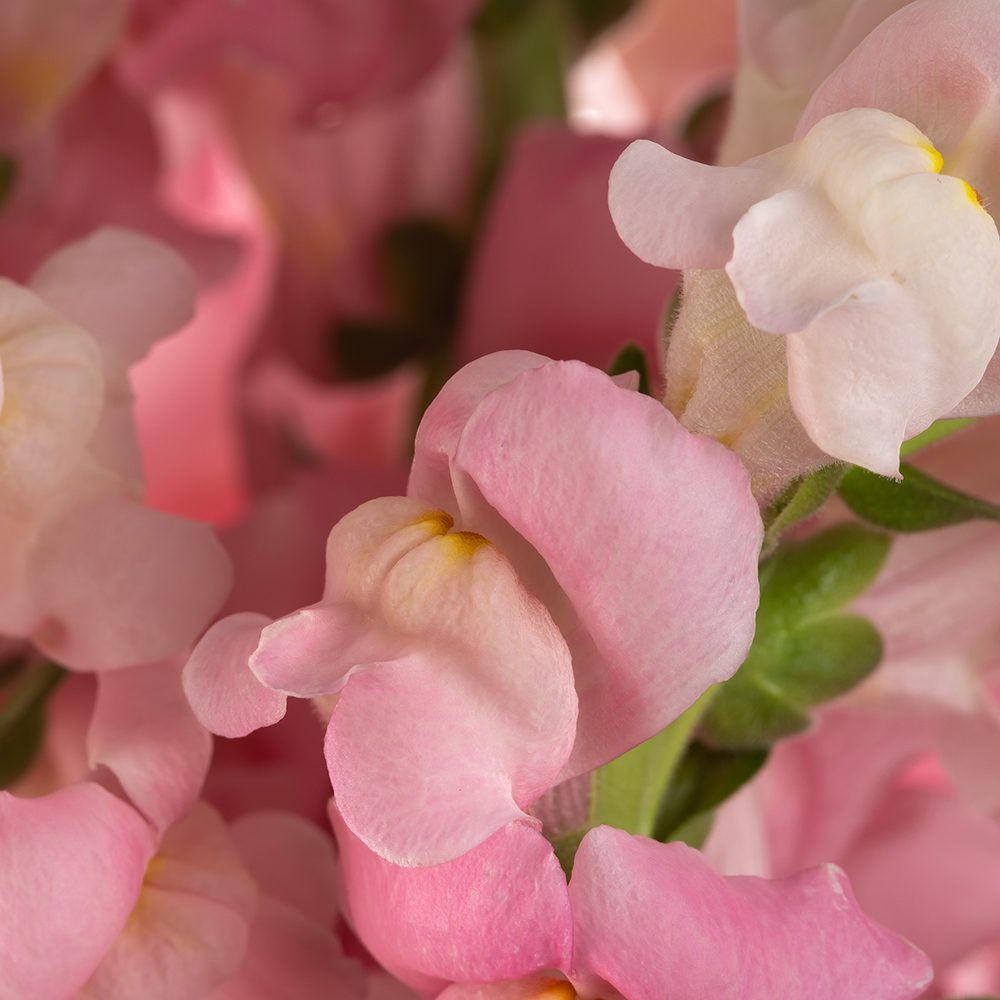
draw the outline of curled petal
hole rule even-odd
[[[198,719],[213,733],[230,738],[242,737],[260,728],[274,724],[284,717],[286,709],[286,696],[263,685],[249,669],[249,660],[260,640],[261,632],[272,620],[263,615],[243,613],[227,617],[213,625],[194,649],[184,669],[183,678],[184,691]]]
[[[74,995],[118,937],[139,895],[146,866],[155,849],[154,832],[136,811],[94,783],[80,783],[37,799],[20,799],[0,791],[0,963],[3,969],[3,989],[12,997],[61,997]]]
[[[519,978],[545,968],[566,968],[570,960],[571,924],[565,878],[550,846],[538,832],[522,822],[505,826],[473,850],[448,863],[428,868],[406,868],[393,865],[369,851],[331,807],[331,818],[337,834],[350,921],[364,944],[386,969],[410,985],[432,996],[449,982],[490,982]]]
[[[163,663],[104,673],[99,678],[97,700],[87,738],[88,755],[91,767],[106,766],[113,772],[131,800],[161,832],[189,811],[198,796],[207,772],[211,755],[211,737],[195,718],[182,691],[178,664]]]
[[[919,951],[863,914],[855,902],[844,874],[833,866],[819,867],[781,881],[717,875],[696,851],[679,842],[661,844],[602,826],[587,835],[577,855],[570,890],[575,925],[574,966],[598,975],[632,1000],[701,1000],[706,996],[747,1000],[808,996],[812,1000],[914,1000],[932,979],[929,963]]]
[[[562,362],[529,371],[488,395],[469,417],[453,463],[477,488],[486,502],[544,559],[545,572],[526,558],[521,575],[536,592],[544,593],[572,647],[581,718],[570,771],[577,774],[600,764],[656,733],[685,709],[711,684],[728,678],[741,663],[752,638],[758,597],[757,564],[762,528],[746,474],[736,457],[716,442],[688,433],[657,401],[617,386],[606,375],[577,362]]]

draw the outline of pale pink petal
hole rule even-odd
[[[777,997],[806,997],[816,1000],[914,1000],[932,977],[923,954],[860,912],[843,873],[832,865],[814,869],[781,881],[717,875],[697,852],[681,843],[661,844],[603,826],[587,835],[577,855],[570,890],[575,925],[574,966],[603,978],[631,1000],[705,1000],[773,1000]]]
[[[0,343],[2,374],[0,437],[0,471],[6,492],[30,498],[50,491],[73,470],[98,423],[105,387],[101,356],[97,343],[86,332],[56,312],[31,291],[0,278]]]
[[[796,135],[804,135],[814,123],[832,113],[855,107],[873,107],[890,112],[915,124],[945,156],[946,171],[959,174],[990,197],[996,193],[990,179],[995,176],[992,152],[998,139],[993,106],[1000,81],[1000,26],[992,0],[965,0],[957,5],[946,0],[927,0],[909,4],[872,30],[818,88],[798,124]]]
[[[179,653],[197,637],[224,599],[231,583],[228,557],[208,527],[149,509],[127,498],[109,497],[78,505],[48,527],[33,556],[30,584],[43,601],[50,618],[34,636],[36,643],[62,663],[82,669],[106,669],[160,661]]]
[[[644,265],[621,242],[608,215],[605,196],[608,173],[624,142],[596,136],[584,137],[563,128],[536,126],[521,132],[492,202],[492,208],[476,252],[460,326],[460,361],[466,361],[496,351],[523,346],[557,359],[575,358],[605,369],[626,341],[644,346],[650,359],[655,357],[660,316],[676,284],[676,276]]]
[[[359,962],[343,955],[338,941],[330,927],[315,923],[293,908],[270,897],[261,900],[251,931],[245,961],[238,971],[219,988],[208,995],[209,1000],[276,1000],[282,998],[337,1000],[368,1000],[364,972]]]
[[[272,621],[264,615],[243,613],[230,616],[214,624],[198,643],[184,668],[183,679],[184,691],[198,719],[212,732],[230,738],[245,736],[257,729],[274,724],[284,717],[286,709],[286,697],[262,684],[249,669],[249,660],[260,640],[261,630]]]
[[[773,172],[754,166],[718,168],[690,161],[648,140],[636,140],[625,150],[612,169],[609,182],[609,207],[621,240],[643,261],[665,268],[721,268],[732,255],[734,226],[751,205],[769,196],[776,189]]]
[[[567,968],[570,959],[571,925],[565,878],[551,848],[541,835],[525,824],[513,823],[501,829],[472,851],[445,864],[427,868],[399,868],[367,850],[331,807],[331,815],[340,845],[342,871],[351,923],[366,947],[392,974],[429,996],[451,982],[489,982],[519,978],[543,968]]]
[[[257,887],[241,863],[238,852],[222,820],[208,807],[199,803],[187,817],[169,830],[148,870],[139,900],[124,930],[79,995],[80,1000],[134,1000],[138,997],[155,997],[159,1000],[188,1000],[205,995],[231,975],[242,964],[257,903]]]
[[[137,812],[94,783],[81,783],[37,799],[25,800],[0,791],[0,965],[3,969],[3,988],[9,997],[55,998],[73,995],[92,972],[119,935],[139,895],[146,866],[156,847],[153,832]]]
[[[570,78],[570,95],[575,126],[631,136],[660,126],[680,126],[682,116],[694,110],[697,102],[711,92],[726,89],[737,61],[737,20],[734,0],[647,0],[634,5],[630,14],[604,33],[573,69]],[[637,106],[625,122],[619,93],[608,93],[607,84],[618,78]]]
[[[65,247],[47,259],[32,277],[28,286],[56,309],[96,337],[102,345],[112,348],[122,361],[130,365],[143,357],[155,342],[180,330],[193,316],[197,286],[195,276],[188,264],[167,246],[137,232],[116,228],[105,228],[84,239]]]
[[[0,11],[0,140],[5,146],[24,137],[24,133],[44,126],[66,101],[109,55],[123,26],[128,8],[127,0],[78,0],[72,3],[39,4],[32,0],[8,0]]]
[[[843,302],[857,287],[871,281],[877,265],[869,251],[846,231],[842,220],[828,199],[817,193],[789,188],[753,205],[739,221],[733,230],[734,250],[726,269],[736,289],[737,297],[751,324],[772,334],[800,333],[815,319]]]
[[[147,38],[125,63],[126,77],[134,87],[147,93],[224,57],[253,58],[283,71],[299,84],[311,104],[357,102],[393,96],[413,86],[428,73],[458,33],[475,6],[475,0],[419,0],[407,3],[396,0],[379,0],[359,6],[347,0],[255,0],[252,10],[208,0],[191,0],[174,6],[158,23],[150,17],[145,24]]]
[[[199,795],[211,758],[211,737],[195,718],[181,688],[180,663],[162,663],[102,673],[98,683],[98,695],[87,739],[88,754],[91,767],[107,767],[112,771],[131,801],[161,832],[190,810]]]
[[[471,362],[458,371],[445,385],[428,408],[418,428],[414,443],[415,456],[407,492],[412,496],[447,509],[454,505],[454,490],[451,480],[450,461],[456,450],[463,428],[479,402],[494,389],[512,380],[525,371],[548,364],[550,359],[532,352],[511,350],[498,352]]]
[[[454,459],[455,467],[470,479],[486,502],[543,558],[552,577],[539,576],[538,564],[525,560],[524,579],[551,596],[550,605],[571,644],[581,713],[570,773],[588,771],[654,734],[689,706],[710,684],[729,678],[742,661],[752,637],[758,596],[757,563],[762,528],[744,469],[734,455],[714,441],[690,434],[654,399],[617,387],[606,375],[577,362],[560,362],[530,371],[485,397],[468,420]],[[469,527],[476,528],[475,516],[487,517],[480,504],[470,510]]]
[[[337,872],[333,843],[329,833],[304,819],[291,813],[275,811],[260,811],[241,817],[233,823],[231,831],[244,862],[264,893],[297,911],[317,924],[326,927],[332,925],[338,911],[336,898]]]
[[[937,968],[942,968],[981,945],[1000,936],[1000,829],[994,819],[974,813],[949,794],[914,788],[897,788],[884,798],[855,845],[837,860],[847,872],[864,911],[925,950]]]
[[[354,667],[398,655],[399,641],[390,637],[355,606],[347,603],[331,604],[321,603],[295,612],[268,625],[262,631],[259,643],[249,659],[249,667],[259,682],[272,690],[301,697],[311,697],[335,692],[340,689]]]

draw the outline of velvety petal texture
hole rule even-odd
[[[212,626],[199,642],[184,668],[183,677],[184,691],[198,719],[213,733],[230,738],[242,737],[264,726],[272,725],[285,716],[286,700],[284,695],[265,686],[250,671],[248,661],[259,643],[262,629],[272,622],[267,616],[251,613],[241,613],[226,618]]]
[[[604,827],[589,833],[577,855],[570,890],[575,926],[574,965],[606,980],[631,1000],[701,1000],[707,996],[745,1000],[772,1000],[776,996],[817,1000],[914,1000],[932,978],[929,965],[920,952],[860,912],[843,873],[831,865],[811,870],[782,881],[716,875],[698,853],[682,843],[661,844]]]
[[[577,711],[569,649],[544,607],[523,589],[510,565],[490,542],[470,532],[451,532],[452,518],[415,500],[389,498],[370,502],[342,520],[330,534],[325,602],[312,611],[299,612],[266,628],[250,663],[257,676],[275,689],[309,695],[338,690],[349,676],[331,719],[325,748],[342,815],[355,832],[374,848],[401,864],[441,862],[464,852],[513,818],[552,784],[572,745]]]
[[[779,392],[762,401],[766,420],[760,421],[760,403],[747,405],[745,423],[769,424],[788,442],[797,437],[780,389],[784,380],[793,414],[822,453],[888,475],[897,475],[899,445],[954,409],[981,381],[1000,339],[1000,236],[977,191],[964,179],[941,172],[946,159],[918,127],[884,111],[861,107],[820,118],[799,140],[734,169],[690,163],[648,143],[626,150],[612,177],[610,205],[623,238],[638,255],[662,266],[724,267],[747,322],[735,316],[736,338],[717,336],[719,312],[697,311],[697,302],[685,300],[667,350],[667,399],[682,421],[701,374],[725,365],[735,377],[737,396],[753,397],[743,386],[764,361]],[[714,233],[712,254],[690,238],[688,213],[708,220],[703,232]],[[788,336],[787,350],[761,354],[757,333]],[[743,443],[741,455],[754,460],[776,450]],[[774,469],[750,465],[757,484],[778,478]],[[677,218],[665,207],[668,197],[689,206]],[[761,177],[761,184],[743,185],[736,177]],[[746,427],[719,436],[730,444]],[[683,355],[696,357],[694,378]]]
[[[154,832],[136,811],[94,783],[84,782],[36,799],[18,799],[6,792],[0,793],[0,962],[3,968],[3,992],[10,997],[54,998],[75,995],[121,932],[139,896],[147,863],[155,850]]]
[[[488,840],[456,860],[433,867],[417,869],[397,867],[373,854],[354,836],[332,806],[331,814],[340,847],[343,878],[350,921],[370,952],[393,974],[430,997],[450,982],[493,982],[516,979],[544,968],[566,968],[570,960],[571,924],[566,880],[548,842],[528,824],[513,823],[496,832]]]
[[[544,598],[571,645],[581,715],[570,773],[587,771],[648,738],[688,707],[709,684],[726,679],[741,663],[752,636],[757,599],[756,565],[762,529],[740,462],[714,442],[689,434],[654,400],[618,386],[605,375],[577,362],[550,363],[507,377],[518,356],[500,354],[474,363],[456,375],[427,412],[418,442],[410,490],[432,480],[442,450],[450,456],[454,501],[464,524],[496,540],[513,557],[523,579]],[[450,429],[461,400],[470,413],[456,442]],[[640,608],[631,595],[644,594]]]

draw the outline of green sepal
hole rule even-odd
[[[817,511],[835,491],[848,467],[841,463],[833,463],[792,481],[771,504],[764,513],[765,535],[763,550],[765,555],[771,552],[785,532]]]
[[[978,519],[1000,521],[1000,507],[964,493],[937,480],[916,468],[904,464],[899,467],[903,478],[899,481],[888,479],[860,468],[853,468],[843,478],[838,488],[839,495],[853,512],[870,523],[898,532],[908,533],[938,529]]]
[[[634,343],[630,342],[623,346],[613,360],[608,368],[608,375],[615,376],[633,371],[637,372],[639,376],[638,392],[650,396],[650,384],[647,359],[642,349]]]
[[[17,685],[0,708],[0,788],[9,787],[27,771],[39,750],[44,733],[46,704],[50,695],[66,674],[65,670],[51,663],[43,663],[26,668]]]
[[[860,682],[876,667],[882,655],[882,642],[872,623],[856,615],[843,613],[841,609],[869,586],[884,563],[892,539],[855,524],[844,524],[784,547],[764,563],[761,570],[761,597],[754,640],[745,662],[735,676],[722,685],[701,723],[701,737],[713,747],[732,750],[762,749],[809,726],[811,708],[841,694]]]
[[[654,832],[655,839],[662,841],[682,839],[694,846],[700,846],[692,841],[707,834],[712,812],[758,773],[768,757],[768,750],[737,751],[721,750],[708,747],[697,741],[692,741],[677,766],[667,795],[663,799]]]

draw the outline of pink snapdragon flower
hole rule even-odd
[[[6,281],[0,290],[4,312],[0,320],[2,499],[0,506],[0,585],[3,595],[0,632],[32,639],[45,652],[74,669],[105,669],[159,660],[178,653],[197,636],[220,605],[230,584],[229,562],[209,528],[144,507],[141,462],[132,420],[128,369],[157,340],[176,330],[191,316],[195,282],[187,266],[171,252],[147,238],[119,230],[105,230],[50,257],[25,287]]]
[[[918,996],[930,977],[926,961],[920,952],[861,913],[842,872],[828,864],[780,881],[719,877],[696,851],[680,843],[662,844],[603,826],[589,832],[578,849],[569,886],[548,842],[524,823],[509,824],[462,858],[426,870],[396,867],[368,850],[331,809],[340,847],[348,916],[359,936],[384,966],[425,996],[451,1000],[573,1000],[577,997],[636,1000],[702,1000],[706,997],[759,1000],[907,1000]]]
[[[736,0],[643,0],[624,18],[603,34],[573,67],[569,79],[570,114],[573,125],[579,130],[632,137],[678,130],[684,115],[693,111],[699,101],[728,85],[737,61]]]
[[[31,0],[8,0],[0,11],[0,143],[6,150],[25,141],[49,124],[66,102],[107,58],[118,38],[127,14],[128,0],[84,0],[74,3],[41,4]]]
[[[329,535],[323,600],[274,622],[254,613],[219,622],[199,644],[185,671],[186,690],[201,720],[216,733],[237,737],[282,718],[287,694],[321,699],[331,715],[325,753],[342,814],[355,833],[384,857],[408,864],[432,864],[459,856],[511,820],[560,779],[591,770],[663,728],[711,684],[732,675],[744,656],[753,632],[761,526],[742,467],[717,444],[684,432],[658,403],[577,362],[558,363],[524,352],[507,352],[473,362],[452,379],[426,413],[417,437],[408,497],[375,499],[343,518]]]
[[[706,846],[706,854],[726,872],[781,877],[829,858],[845,869],[863,911],[925,950],[942,982],[982,948],[1000,941],[1000,912],[996,888],[1000,881],[1000,830],[994,817],[985,816],[959,795],[943,771],[935,747],[934,717],[918,711],[843,705],[825,709],[808,735],[780,744],[759,777],[722,808]]]
[[[348,106],[379,101],[406,92],[426,76],[454,42],[478,5],[478,0],[378,0],[360,5],[348,0],[255,0],[251,6],[207,0],[136,0],[132,28],[132,48],[123,61],[124,76],[134,88],[147,95],[183,77],[215,66],[224,61],[260,63],[287,76],[299,88],[304,111],[311,113],[326,106]]]
[[[364,992],[361,969],[344,956],[332,928],[336,913],[334,857],[329,837],[303,819],[279,812],[252,812],[229,825],[197,796],[209,764],[211,738],[192,716],[181,690],[179,664],[160,664],[100,674],[96,699],[76,769],[81,780],[53,791],[39,787],[49,767],[20,786],[43,794],[31,799],[0,792],[0,960],[4,969],[4,996],[59,1000],[67,996],[111,1000],[150,996],[165,1000],[207,997],[229,1000],[263,1000],[278,990],[297,996],[325,995],[341,1000],[360,1000]]]
[[[834,458],[855,463],[885,475],[897,475],[900,443],[955,409],[979,384],[1000,340],[1000,241],[994,221],[966,180],[942,173],[943,156],[917,127],[887,112],[859,108],[822,118],[799,140],[737,168],[710,167],[688,162],[649,142],[634,143],[616,165],[611,177],[610,204],[621,236],[640,257],[664,267],[688,267],[683,306],[667,350],[667,403],[686,425],[724,440],[747,462],[761,491]]]

